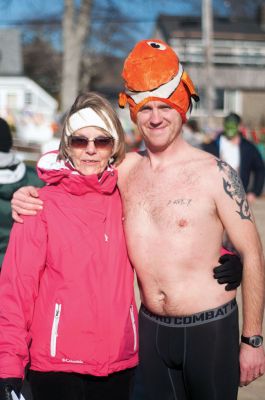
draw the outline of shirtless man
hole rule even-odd
[[[264,373],[265,357],[262,342],[262,319],[264,307],[264,260],[261,246],[251,211],[248,206],[243,188],[236,173],[229,165],[202,151],[189,146],[181,137],[181,129],[191,102],[191,98],[196,96],[192,83],[178,62],[173,63],[174,76],[170,78],[170,94],[166,96],[167,90],[160,91],[160,86],[165,88],[165,81],[150,88],[129,86],[130,69],[139,81],[153,68],[136,69],[146,57],[146,62],[161,56],[150,57],[146,46],[150,46],[158,52],[165,50],[170,53],[170,48],[162,41],[144,41],[137,44],[125,63],[123,76],[126,84],[126,92],[120,96],[120,105],[129,102],[132,119],[136,122],[147,148],[146,155],[129,154],[119,168],[119,184],[124,206],[124,223],[129,254],[137,273],[142,303],[140,311],[140,372],[145,385],[147,399],[154,400],[180,399],[185,400],[233,400],[237,398],[237,389],[239,382],[239,357],[240,361],[240,385],[246,385]],[[242,287],[243,297],[243,335],[250,344],[241,343],[239,356],[238,321],[235,290],[227,291],[212,278],[212,266],[218,262],[224,228],[244,260],[244,271]],[[19,196],[12,202],[18,212],[25,208],[20,201]],[[163,59],[155,64],[163,67]],[[141,98],[134,97],[134,88],[136,95],[143,94]]]
[[[245,194],[236,174],[229,166],[188,145],[181,137],[181,118],[177,111],[158,101],[148,103],[138,112],[137,124],[147,144],[147,156],[135,162],[129,168],[123,163],[120,186],[124,201],[125,227],[128,250],[137,275],[141,294],[142,306],[139,314],[140,350],[140,372],[152,400],[173,399],[209,400],[214,399],[236,399],[239,380],[238,317],[234,291],[227,292],[212,279],[211,270],[218,260],[223,231],[226,229],[244,261],[243,297],[244,313],[243,336],[262,335],[262,318],[264,307],[264,264],[261,246],[251,211],[246,209]],[[243,343],[240,351],[241,385],[246,385],[264,373],[265,364],[263,347],[255,348]],[[163,147],[162,154],[155,151]]]

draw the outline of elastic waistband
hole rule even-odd
[[[142,304],[140,309],[140,313],[145,317],[159,324],[170,327],[178,327],[195,326],[211,322],[222,319],[228,316],[232,313],[237,310],[237,303],[235,298],[229,302],[221,306],[194,314],[185,316],[162,316],[154,314],[151,312]]]

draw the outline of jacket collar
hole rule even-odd
[[[86,176],[80,174],[68,163],[61,160],[57,161],[58,152],[50,152],[42,156],[37,165],[37,170],[39,178],[50,185],[62,186],[67,192],[77,195],[82,195],[89,192],[93,193],[96,192],[104,194],[110,194],[115,191],[117,182],[117,172],[114,168],[109,168],[103,172],[102,176],[99,179],[97,174],[94,174]]]

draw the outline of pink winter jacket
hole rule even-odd
[[[42,157],[38,165],[39,176],[49,184],[40,190],[40,197],[44,202],[44,209],[35,216],[24,217],[24,224],[14,223],[0,278],[0,377],[24,377],[24,367],[30,362],[30,369],[38,371],[61,371],[104,376],[114,372],[135,366],[138,362],[137,313],[134,297],[133,282],[133,271],[128,258],[122,223],[122,210],[120,196],[116,185],[118,173],[114,170],[105,171],[99,182],[96,175],[82,176],[66,167],[63,162],[56,162],[56,153],[49,153]]]

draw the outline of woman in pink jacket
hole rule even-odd
[[[26,216],[24,224],[14,224],[3,265],[0,283],[0,381],[7,400],[12,398],[10,394],[12,389],[19,395],[25,368],[29,364],[29,374],[34,400],[50,399],[79,400],[107,399],[124,400],[128,398],[133,367],[138,363],[137,316],[133,290],[133,271],[128,258],[122,224],[122,212],[120,196],[116,186],[117,172],[112,167],[112,162],[118,163],[124,158],[124,134],[117,116],[108,102],[96,94],[88,93],[78,97],[67,116],[62,136],[59,153],[51,152],[42,157],[38,164],[38,175],[48,184],[40,190],[40,198],[45,201],[45,208],[35,217]]]

